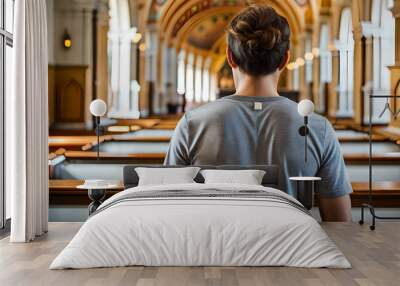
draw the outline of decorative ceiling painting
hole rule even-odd
[[[149,15],[148,22],[157,22],[159,19],[161,15],[161,11],[163,6],[169,0],[153,0],[150,11]]]
[[[206,10],[218,7],[229,6],[236,6],[245,5],[249,2],[248,1],[242,0],[223,0],[225,1],[217,0],[206,0],[201,2],[194,5],[185,11],[174,26],[172,36],[176,36],[179,31],[188,21],[190,19],[195,15]]]
[[[159,22],[168,39],[168,43],[172,45],[174,39],[176,40],[175,44],[179,45],[185,42],[192,47],[204,50],[215,50],[221,41],[227,26],[233,15],[243,7],[256,2],[262,2],[269,3],[281,11],[289,20],[289,24],[293,29],[294,33],[299,33],[304,25],[304,19],[301,15],[310,4],[310,0],[291,0],[286,4],[282,5],[281,0],[272,0],[268,1],[254,0],[196,0],[192,1],[174,0],[153,0],[148,21],[151,23]]]
[[[228,14],[224,14],[211,16],[205,19],[194,29],[190,33],[187,39],[188,43],[193,46],[202,49],[208,50],[212,48],[214,44],[218,39],[224,35],[227,26],[229,22],[234,15],[232,12]]]

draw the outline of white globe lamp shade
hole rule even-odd
[[[298,104],[298,113],[303,117],[311,115],[314,111],[314,105],[312,101],[307,99],[303,99],[305,100],[301,100]]]
[[[93,100],[90,105],[90,111],[93,116],[100,117],[104,116],[107,110],[107,106],[105,102],[104,101],[100,99],[95,99],[97,100]]]

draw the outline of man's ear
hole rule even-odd
[[[279,67],[279,71],[282,71],[286,66],[289,62],[290,58],[290,50],[287,50],[286,54],[285,55],[284,60],[280,66]]]
[[[234,62],[232,52],[228,46],[226,49],[226,55],[229,66],[233,69],[237,67],[237,64]]]

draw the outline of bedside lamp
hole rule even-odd
[[[304,124],[303,126],[299,128],[299,133],[300,135],[305,137],[305,162],[307,162],[307,149],[308,143],[307,138],[309,134],[308,123],[308,116],[310,116],[314,111],[314,106],[313,102],[307,99],[303,99],[298,105],[298,113],[302,116],[304,117]]]
[[[90,111],[93,116],[95,116],[96,120],[95,121],[96,126],[97,144],[97,160],[99,160],[100,140],[99,141],[100,131],[100,117],[104,116],[107,110],[107,106],[105,102],[104,101],[100,99],[95,99],[97,100],[93,100],[90,105]]]

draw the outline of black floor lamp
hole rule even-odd
[[[304,152],[305,158],[305,162],[306,164],[308,158],[307,153],[308,148],[308,143],[307,139],[309,134],[308,123],[308,119],[310,115],[314,112],[314,105],[312,101],[307,99],[303,99],[298,105],[298,113],[302,116],[304,117],[304,124],[299,130],[299,134],[305,138],[305,148]]]
[[[308,176],[297,176],[295,177],[290,177],[289,180],[296,182],[297,190],[297,199],[309,210],[313,208],[314,202],[314,194],[318,189],[318,183],[321,179],[320,177]],[[298,112],[304,119],[304,125],[300,127],[298,131],[300,135],[304,137],[305,142],[304,147],[304,159],[306,165],[308,158],[308,138],[310,131],[308,127],[309,120],[309,116],[314,112],[314,105],[312,101],[307,99],[303,99],[298,105]]]
[[[100,156],[100,139],[99,139],[101,131],[100,128],[100,117],[104,116],[107,110],[107,106],[105,102],[104,101],[100,99],[96,99],[91,102],[90,107],[90,111],[93,116],[95,116],[95,127],[97,138],[97,160],[99,160]]]
[[[371,95],[370,93],[369,98],[369,188],[368,203],[363,203],[361,206],[361,218],[359,222],[360,226],[364,224],[364,210],[365,208],[369,209],[372,217],[372,224],[370,227],[371,230],[375,230],[375,225],[376,219],[387,220],[396,220],[400,219],[400,217],[384,217],[376,215],[374,207],[372,203],[372,185],[373,181],[372,174],[372,134],[372,102],[375,98],[386,99],[387,101],[391,98],[397,99],[398,95]],[[391,112],[390,105],[386,104],[384,109],[381,113],[381,117],[388,109],[395,118],[398,114],[396,110]]]

